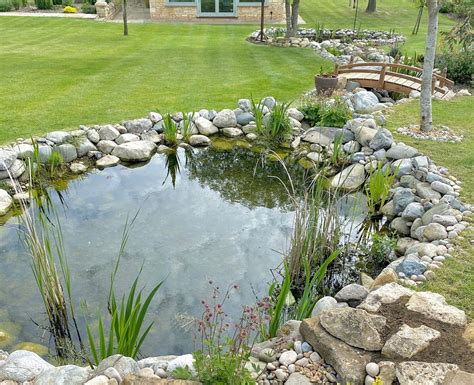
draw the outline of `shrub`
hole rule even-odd
[[[321,103],[312,101],[307,101],[300,109],[304,116],[305,120],[307,120],[310,125],[313,126],[317,124],[321,119],[321,116],[323,107]]]
[[[334,103],[329,104],[327,103],[321,115],[320,125],[330,127],[338,127],[342,128],[345,124],[351,117],[351,113],[349,108],[347,104],[340,98],[336,98]]]
[[[341,52],[336,48],[334,47],[330,47],[326,49],[327,51],[328,52],[337,57],[337,56],[341,56]]]
[[[13,6],[12,1],[10,0],[0,0],[0,12],[7,12],[12,10]]]
[[[22,1],[20,0],[11,0],[12,2],[12,4],[15,10],[19,10],[19,9],[22,5]]]
[[[474,53],[468,50],[455,53],[445,53],[441,55],[437,58],[437,68],[447,68],[447,77],[452,80],[456,83],[465,84],[469,83],[472,79],[474,72]]]
[[[74,7],[70,6],[66,6],[63,10],[63,13],[77,13],[77,9]]]
[[[89,3],[84,3],[81,7],[81,9],[82,13],[89,14],[96,14],[96,7],[93,5]]]
[[[66,7],[73,7],[74,3],[74,1],[72,0],[62,0],[62,5]]]
[[[35,0],[37,8],[43,10],[47,10],[52,8],[53,4],[51,0]]]
[[[448,1],[443,4],[442,5],[439,11],[441,13],[447,14],[448,13],[453,13],[455,9],[455,4],[452,2]]]

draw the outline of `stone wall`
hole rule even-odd
[[[237,3],[237,12],[235,17],[222,18],[220,17],[215,18],[211,17],[198,17],[197,6],[196,2],[196,6],[168,5],[165,0],[150,0],[150,15],[152,20],[163,21],[186,21],[190,22],[194,21],[211,22],[218,22],[223,20],[227,23],[232,22],[247,22],[258,23],[260,20],[260,6],[239,6]],[[280,22],[284,20],[284,2],[281,0],[269,0],[268,5],[265,6],[265,16],[266,22]]]

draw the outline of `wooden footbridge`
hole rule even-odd
[[[364,63],[352,63],[336,66],[336,74],[359,83],[361,87],[366,88],[382,89],[407,95],[413,90],[421,92],[421,76],[423,71],[421,68],[395,63],[370,62]],[[433,74],[432,83],[433,97],[441,99],[453,88],[454,82],[446,78],[445,72],[443,75]]]

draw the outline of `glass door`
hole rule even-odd
[[[236,12],[236,0],[198,0],[198,16],[211,17],[230,17],[235,16]]]

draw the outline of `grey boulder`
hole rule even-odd
[[[10,168],[17,157],[17,153],[14,151],[10,149],[0,149],[0,171],[4,171]]]
[[[65,365],[67,366],[54,367],[44,371],[37,377],[35,381],[35,385],[49,385],[53,384],[58,385],[82,385],[88,379],[89,375],[89,370],[84,368],[79,367],[74,365]]]
[[[149,160],[156,150],[157,146],[153,142],[147,141],[138,141],[132,142],[124,143],[115,147],[112,152],[112,155],[117,156],[121,160],[127,162],[140,162]]]
[[[229,109],[225,109],[220,111],[214,119],[213,122],[214,125],[219,128],[232,127],[236,127],[237,123],[235,112]]]

